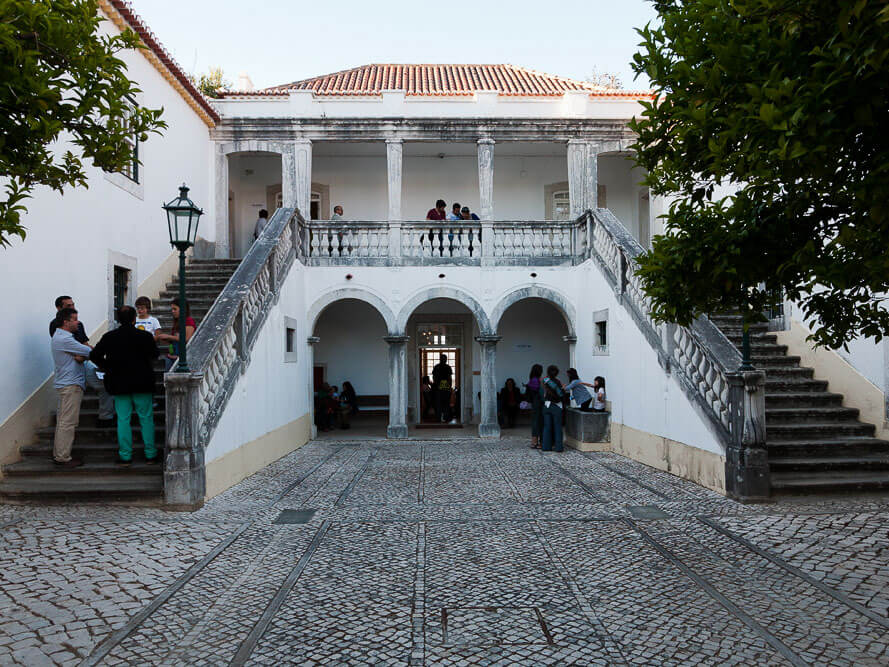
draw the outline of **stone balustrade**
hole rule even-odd
[[[722,441],[726,455],[726,491],[729,496],[744,501],[763,501],[769,497],[769,483],[765,433],[764,373],[760,371],[740,371],[741,356],[737,349],[714,324],[704,317],[699,318],[688,327],[655,323],[650,315],[650,304],[635,273],[638,265],[635,259],[645,250],[607,209],[597,209],[586,214],[590,227],[591,255],[613,287],[621,302],[658,355],[661,365],[676,378],[685,393],[711,423]]]
[[[298,233],[302,239],[300,258],[308,265],[418,266],[427,265],[505,266],[516,265],[577,265],[589,257],[589,248],[586,216],[570,221],[350,221],[315,221],[299,223]]]

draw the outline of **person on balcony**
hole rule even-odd
[[[268,218],[268,211],[265,209],[261,209],[258,214],[258,218],[255,224],[253,236],[254,240],[258,239],[262,234],[264,230],[267,226],[269,221]]]
[[[461,219],[465,220],[469,220],[478,221],[479,217],[474,213],[470,211],[469,207],[463,206],[461,210]]]
[[[427,212],[426,219],[432,221],[441,221],[446,220],[446,215],[445,211],[446,203],[444,200],[440,199],[436,201],[435,207],[431,209]]]
[[[455,221],[462,220],[461,211],[461,205],[456,202],[452,206],[452,212],[446,215],[446,221]]]
[[[337,205],[333,208],[334,212],[330,219],[332,220],[343,220],[344,209],[341,205]]]

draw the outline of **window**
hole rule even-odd
[[[593,355],[608,355],[608,309],[593,312],[593,321],[594,325],[593,330],[594,341],[593,350]]]
[[[129,146],[132,152],[132,160],[119,172],[135,183],[140,183],[139,162],[139,142],[138,137],[134,132],[124,138],[125,143]],[[130,108],[131,111],[135,109],[135,103],[131,101]]]
[[[463,329],[462,324],[420,324],[417,329],[418,333],[418,345],[421,347],[430,347],[434,346],[445,347],[458,346],[463,344]]]
[[[297,331],[297,320],[284,316],[284,363],[293,363],[297,361],[297,347],[296,343]]]
[[[130,270],[120,266],[114,265],[113,270],[113,305],[115,314],[121,306],[127,304],[128,299]]]
[[[318,220],[320,215],[320,211],[321,201],[322,197],[320,192],[313,191],[311,192],[310,209],[310,219],[314,220]]]
[[[571,219],[570,199],[569,191],[565,190],[561,191],[553,192],[552,208],[553,214],[553,219],[558,220],[567,220]]]

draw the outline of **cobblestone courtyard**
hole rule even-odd
[[[157,509],[101,506],[47,507],[0,506],[0,664],[251,664],[400,665],[409,664],[771,664],[889,665],[889,502],[877,499],[742,506],[699,487],[612,454],[539,454],[517,439],[410,442],[313,442],[234,487],[193,514],[170,514]]]

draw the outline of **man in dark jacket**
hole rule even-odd
[[[131,417],[134,407],[139,419],[146,463],[156,463],[158,459],[154,436],[154,426],[152,409],[155,378],[153,363],[158,356],[157,344],[152,334],[135,328],[136,310],[129,306],[122,306],[118,312],[119,328],[105,334],[89,356],[105,373],[104,383],[107,390],[114,397],[119,447],[118,465],[129,466],[132,459],[132,441]]]

